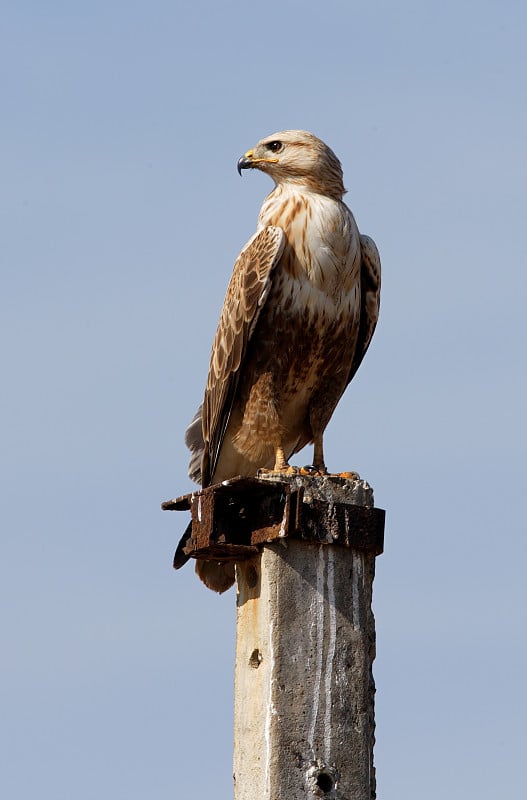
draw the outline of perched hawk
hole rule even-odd
[[[255,168],[270,175],[276,185],[262,205],[255,234],[242,250],[234,266],[213,345],[204,401],[186,432],[186,443],[192,453],[189,477],[205,486],[239,475],[254,476],[260,467],[287,472],[290,457],[310,442],[314,443],[313,470],[326,473],[322,436],[340,398],[366,353],[378,318],[380,283],[380,259],[374,240],[360,234],[351,212],[342,199],[345,192],[340,162],[330,148],[307,131],[289,130],[266,137],[239,159],[238,171]],[[197,561],[196,572],[211,589],[222,592],[234,582],[234,564]]]

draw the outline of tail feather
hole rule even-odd
[[[219,593],[223,593],[233,585],[235,581],[235,567],[232,561],[226,562],[208,561],[200,560],[196,562],[196,573],[205,585],[210,589]]]
[[[201,404],[186,430],[185,437],[185,443],[191,452],[191,456],[188,469],[189,477],[198,484],[202,484],[202,469],[201,471],[203,453],[205,448],[202,427],[202,407]]]
[[[202,426],[202,406],[200,406],[186,430],[185,437],[185,442],[191,453],[188,472],[190,478],[197,483],[203,485],[202,467],[205,448]],[[196,573],[205,585],[210,589],[219,593],[223,593],[235,583],[235,571],[234,562],[205,561],[200,559],[196,564]],[[185,532],[176,552],[174,563],[176,569],[183,565],[189,558],[183,552],[183,548],[190,535],[191,523]]]

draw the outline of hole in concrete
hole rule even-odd
[[[312,762],[306,774],[308,787],[313,796],[320,798],[323,797],[334,797],[337,789],[338,779],[338,772],[335,766],[331,766],[316,758],[316,761]]]
[[[320,772],[316,780],[316,785],[322,792],[327,793],[331,792],[334,786],[334,782],[333,777],[329,774],[325,772]]]
[[[256,587],[258,582],[258,572],[254,566],[250,565],[247,569],[246,574],[246,581],[249,588],[252,589]]]
[[[263,659],[262,655],[259,649],[254,649],[249,659],[249,666],[255,669],[259,667]]]

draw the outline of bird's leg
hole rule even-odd
[[[302,467],[299,474],[317,477],[327,475],[327,470],[325,464],[323,452],[323,434],[315,434],[313,439],[314,445],[314,449],[313,464],[311,465]]]
[[[323,434],[321,433],[316,435],[314,439],[314,449],[313,466],[319,471],[324,474],[327,472],[324,459],[323,446]]]
[[[286,459],[284,451],[282,446],[277,446],[275,449],[275,463],[273,469],[260,468],[258,471],[258,475],[264,474],[272,477],[289,476],[298,474],[298,468],[290,466]]]
[[[313,474],[320,475],[326,475],[327,471],[324,458],[323,447],[323,433],[319,433],[314,436],[314,443],[313,470]]]
[[[286,470],[290,469],[289,465],[286,460],[284,451],[282,447],[278,446],[275,451],[275,464],[273,470],[275,472],[282,472]]]
[[[331,477],[337,477],[344,478],[348,480],[360,480],[359,474],[355,472],[332,473],[328,473],[325,463],[323,451],[323,434],[321,433],[314,436],[314,451],[313,466],[309,468],[303,468],[309,470],[310,474],[319,476],[328,475]]]

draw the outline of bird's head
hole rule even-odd
[[[309,132],[300,130],[289,130],[273,134],[259,141],[255,147],[249,150],[239,159],[237,167],[240,175],[243,169],[258,169],[268,174],[277,185],[291,183],[318,193],[341,199],[345,192],[341,165],[338,159],[330,148],[318,138]]]

